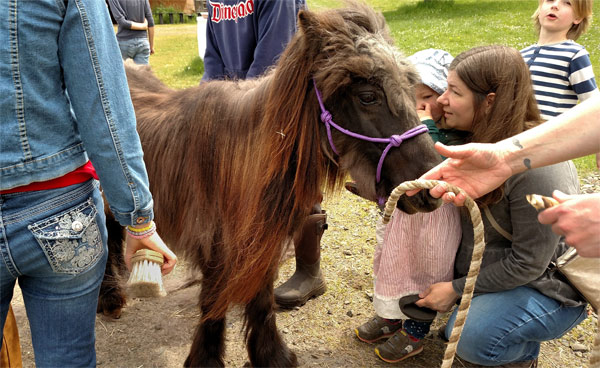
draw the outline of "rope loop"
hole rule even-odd
[[[330,124],[332,121],[332,117],[331,113],[327,110],[326,110],[322,112],[320,116],[322,122],[325,123]]]
[[[466,196],[465,206],[469,212],[474,231],[474,246],[471,261],[456,318],[444,355],[441,368],[450,368],[456,354],[457,345],[465,323],[473,295],[475,283],[478,276],[485,247],[484,230],[480,212],[478,207],[474,201],[461,189],[451,184],[435,180],[415,180],[403,182],[394,189],[387,201],[384,212],[383,219],[384,224],[388,223],[400,197],[408,191],[416,189],[430,189],[439,184],[444,185],[448,191],[454,192],[455,194],[462,193]]]

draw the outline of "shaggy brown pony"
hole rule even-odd
[[[350,4],[349,8],[332,10],[318,14],[308,11],[299,12],[299,30],[282,55],[276,67],[263,78],[247,81],[214,81],[184,90],[173,90],[161,83],[147,67],[127,67],[127,73],[155,204],[155,218],[159,233],[173,249],[201,271],[203,277],[199,303],[202,315],[185,366],[223,366],[225,316],[230,303],[245,305],[245,324],[248,353],[252,366],[296,366],[296,355],[288,349],[276,328],[273,302],[273,286],[283,245],[319,200],[323,188],[335,190],[349,172],[357,182],[361,193],[370,198],[385,197],[402,181],[414,179],[440,161],[428,134],[421,134],[392,149],[384,161],[381,181],[375,182],[376,167],[386,145],[359,140],[334,130],[331,135],[338,154],[331,148],[323,125],[313,83],[318,87],[334,121],[349,130],[366,136],[384,138],[399,134],[418,125],[413,87],[420,79],[412,66],[393,48],[383,17],[362,4]],[[422,195],[401,202],[401,208],[409,212],[434,209],[437,201]]]

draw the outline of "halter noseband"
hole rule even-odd
[[[331,147],[335,154],[339,155],[339,154],[332,140],[331,129],[332,126],[339,131],[344,134],[352,137],[370,142],[379,143],[388,143],[382,154],[377,165],[376,178],[376,182],[379,183],[381,178],[382,165],[387,154],[392,147],[399,147],[404,140],[411,138],[423,133],[428,132],[428,128],[424,123],[408,130],[400,135],[393,135],[388,138],[375,138],[369,137],[356,133],[350,131],[340,126],[333,122],[331,114],[325,107],[322,100],[322,96],[316,85],[315,81],[313,80],[314,87],[321,111],[320,119],[325,125],[329,142]]]

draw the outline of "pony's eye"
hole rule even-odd
[[[377,98],[375,93],[371,92],[363,92],[358,95],[360,102],[364,105],[369,105],[373,104],[377,102]]]

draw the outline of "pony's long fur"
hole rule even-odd
[[[187,364],[223,364],[216,356],[222,355],[223,321],[229,305],[235,303],[246,304],[246,335],[253,364],[295,365],[295,356],[288,351],[276,330],[272,309],[273,300],[272,289],[283,245],[321,197],[323,188],[336,189],[345,177],[347,166],[358,167],[374,183],[374,167],[382,150],[372,145],[361,149],[355,139],[335,133],[336,146],[344,152],[338,161],[328,144],[324,128],[318,118],[320,113],[312,81],[319,86],[324,100],[333,102],[338,94],[358,79],[382,86],[388,106],[395,120],[414,126],[418,120],[414,106],[413,86],[419,79],[415,71],[393,48],[383,17],[364,4],[352,3],[348,8],[332,10],[317,14],[305,11],[299,13],[299,30],[287,47],[275,68],[262,78],[248,81],[212,81],[184,90],[173,90],[161,83],[147,67],[126,67],[155,205],[155,217],[159,233],[173,249],[203,273],[201,297],[202,322],[197,332]],[[411,163],[420,174],[431,166],[432,157],[437,157],[429,138],[416,138],[402,150],[421,157],[422,163]],[[399,181],[398,174],[386,169],[385,182]],[[373,150],[375,157],[366,158],[365,150]],[[210,352],[193,356],[195,348]],[[394,163],[383,162],[395,169]]]
[[[372,66],[360,65],[361,58],[344,58],[343,47],[354,47],[353,40],[362,34],[385,32],[385,23],[365,6],[344,12],[332,11],[321,14],[319,21],[307,27],[291,41],[275,70],[266,77],[256,81],[212,82],[184,91],[170,90],[147,70],[141,72],[128,67],[128,76],[155,203],[158,230],[174,249],[185,252],[202,270],[206,267],[219,269],[208,293],[214,298],[211,311],[204,318],[222,318],[230,303],[248,303],[268,279],[272,281],[284,240],[292,234],[299,220],[307,215],[313,203],[318,203],[325,180],[331,189],[346,175],[335,165],[328,164],[321,150],[317,104],[311,88],[312,76],[327,73],[327,84],[320,85],[325,99],[343,83],[348,68],[366,70],[363,74],[368,75]],[[325,52],[338,59],[335,63],[316,63],[315,57],[322,53],[323,44]],[[320,42],[314,42],[315,37],[321,38]]]

